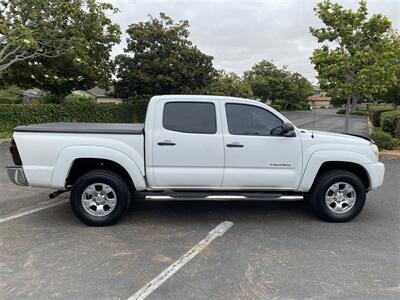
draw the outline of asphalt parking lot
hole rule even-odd
[[[315,111],[294,111],[286,112],[283,114],[297,126],[297,127],[311,130],[314,127],[315,130],[331,131],[335,132],[342,133],[346,132],[345,123],[345,115],[336,115],[336,109],[318,109]],[[367,118],[360,116],[351,116],[349,119],[348,129],[348,133],[357,134],[365,136],[368,136],[368,131]],[[315,112],[315,122],[313,121]]]
[[[384,186],[368,194],[368,200],[362,214],[350,223],[334,224],[320,221],[307,211],[304,203],[246,202],[140,202],[115,226],[99,228],[85,226],[74,217],[67,202],[68,193],[54,200],[48,200],[48,190],[19,187],[10,184],[4,171],[0,171],[0,299],[128,299],[208,235],[210,231],[223,221],[232,221],[234,226],[213,241],[153,292],[145,299],[400,299],[400,161],[384,161],[387,169]],[[7,142],[0,145],[0,169],[11,162]],[[304,116],[295,115],[297,119],[298,125]],[[316,128],[324,129],[320,122]]]

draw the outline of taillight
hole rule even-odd
[[[17,165],[22,165],[22,162],[18,151],[17,146],[14,139],[11,140],[10,152],[13,160],[16,166]]]

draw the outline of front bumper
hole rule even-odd
[[[382,185],[383,184],[385,169],[384,163],[378,162],[377,163],[369,164],[364,164],[363,166],[367,169],[370,179],[371,184],[370,189],[371,190],[375,189]]]
[[[11,182],[17,185],[24,186],[28,186],[28,182],[27,181],[22,167],[20,166],[8,166],[7,168],[6,166],[8,176]]]

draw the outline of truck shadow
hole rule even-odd
[[[206,220],[208,221],[212,220],[221,221],[227,220],[236,221],[264,221],[267,219],[271,222],[275,220],[281,222],[284,220],[289,221],[299,220],[316,219],[309,211],[306,201],[294,202],[264,201],[187,201],[183,200],[175,201],[147,201],[138,199],[134,202],[123,220],[130,220],[146,218],[147,221],[180,221],[185,222]]]

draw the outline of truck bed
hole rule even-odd
[[[105,134],[143,134],[144,126],[143,124],[112,123],[80,123],[82,122],[66,123],[61,122],[57,123],[48,123],[19,126],[14,129],[15,132],[38,132],[61,133],[82,133]]]

